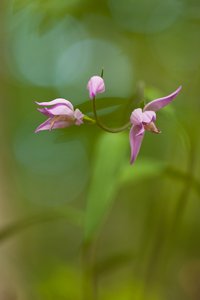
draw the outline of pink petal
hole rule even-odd
[[[152,122],[153,120],[153,123],[156,119],[156,113],[153,111],[146,111],[144,112],[143,113],[143,117],[142,115],[143,119],[142,122],[144,123],[148,123],[147,124]]]
[[[139,125],[142,124],[143,118],[143,113],[141,108],[137,108],[139,109],[135,109],[132,113],[130,118],[131,124],[135,125]]]
[[[83,118],[84,116],[82,112],[78,109],[76,109],[74,113],[75,123],[77,125],[81,125],[83,122]]]
[[[51,125],[51,120],[53,119],[50,118],[48,119],[37,127],[35,131],[35,133],[40,132],[38,131],[49,130]]]
[[[65,99],[61,98],[57,98],[57,99],[47,102],[35,102],[37,105],[42,106],[50,106],[59,104],[63,104],[67,106],[71,109],[73,110],[74,109],[72,103],[69,101]]]
[[[182,87],[180,86],[176,91],[171,94],[167,96],[162,98],[156,99],[150,102],[146,105],[145,106],[143,110],[144,111],[157,111],[162,108],[169,104],[177,95],[180,91]]]
[[[144,135],[145,130],[144,130],[143,126],[135,126],[133,125],[130,131],[129,137],[130,141],[131,153],[131,158],[130,162],[132,165],[135,161],[139,152]]]
[[[92,100],[96,95],[96,94],[101,93],[103,93],[105,90],[105,86],[103,78],[99,76],[93,76],[93,78],[92,76],[88,82],[87,87],[87,88],[89,91],[89,95]]]
[[[73,124],[69,121],[55,121],[52,128],[52,119],[50,118],[48,119],[37,127],[35,131],[35,133],[39,132],[40,131],[49,130],[59,128],[63,128],[71,126]]]
[[[37,108],[37,110],[43,114],[48,117],[52,117],[52,115],[45,106],[44,108]]]
[[[49,108],[47,108],[45,109],[46,113],[48,113],[50,115],[55,116],[60,115],[73,116],[74,112],[74,110],[73,110],[64,104],[58,104],[53,106]]]

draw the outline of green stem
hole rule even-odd
[[[95,120],[91,118],[86,115],[84,115],[83,119],[86,121],[90,122],[94,124],[96,124],[96,121]]]
[[[102,68],[101,75],[100,76],[103,80],[104,72],[104,68]]]
[[[94,271],[95,248],[94,242],[93,244],[88,243],[90,244],[83,244],[82,249],[82,260],[83,280],[83,300],[96,300],[97,298],[97,282],[96,277]]]
[[[145,284],[145,292],[149,292],[149,287],[152,286],[153,280],[155,280],[155,277],[159,275],[159,280],[163,281],[168,273],[170,265],[169,264],[169,258],[174,246],[178,232],[186,206],[188,202],[189,197],[192,184],[192,180],[187,180],[178,198],[176,207],[174,211],[174,215],[169,229],[168,230],[167,218],[165,208],[162,212],[160,219],[159,225],[157,228],[157,234],[155,243],[150,258],[147,269]],[[194,158],[195,160],[194,151],[194,144],[191,149],[190,156],[189,156],[187,172],[192,177],[194,165]]]
[[[59,211],[61,210],[56,210],[48,211],[43,213],[37,214],[20,219],[21,220],[14,221],[8,225],[7,225],[0,229],[0,245],[5,241],[10,238],[16,235],[33,226],[40,225],[43,223],[48,222],[63,220],[69,221],[70,222],[75,225],[80,226],[82,225],[83,219],[84,214],[80,211],[75,210],[71,208],[66,208],[65,210]]]
[[[191,180],[188,180],[184,186],[180,194],[178,199],[176,208],[175,209],[173,218],[171,226],[168,234],[168,238],[166,242],[166,248],[165,246],[166,252],[163,261],[163,271],[164,275],[167,274],[168,268],[169,266],[168,259],[173,249],[176,239],[178,233],[178,229],[179,229],[181,224],[182,218],[184,214],[189,198],[192,184],[191,185]],[[190,154],[188,162],[188,168],[187,173],[192,177],[193,175],[195,163],[195,156],[194,149],[195,149],[194,145],[191,145]]]
[[[117,133],[127,130],[131,125],[130,121],[121,127],[117,128],[110,128],[101,123],[98,117],[96,107],[96,100],[94,96],[92,103],[93,101],[93,110],[94,116],[97,126],[104,130],[105,131],[109,132],[110,133]]]

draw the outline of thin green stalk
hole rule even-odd
[[[97,122],[95,120],[85,115],[84,115],[83,119],[86,121],[90,122],[91,123],[95,124]]]
[[[157,228],[157,235],[156,239],[150,259],[148,263],[145,281],[144,300],[146,294],[159,272],[159,280],[164,279],[168,272],[169,262],[169,257],[173,248],[181,221],[188,201],[192,184],[192,180],[187,180],[179,196],[176,207],[174,212],[174,216],[169,231],[167,228],[167,224],[165,208],[161,215],[159,224]],[[193,152],[194,147],[192,147],[188,163],[187,174],[191,174],[192,177],[194,163],[194,150]]]
[[[117,133],[127,130],[131,125],[130,121],[123,126],[118,128],[110,128],[101,123],[101,122],[98,117],[96,107],[96,101],[95,96],[92,101],[93,103],[93,110],[94,116],[97,126],[101,128],[101,129],[110,133]]]
[[[181,223],[189,198],[192,184],[191,180],[188,180],[184,186],[179,196],[175,210],[172,222],[166,241],[165,251],[163,255],[163,264],[162,269],[163,277],[165,277],[168,272],[169,266],[168,260],[173,248],[173,246],[175,243],[179,228],[180,228]],[[195,163],[194,147],[195,146],[191,147],[190,155],[188,163],[188,169],[187,173],[192,175],[190,176],[192,176]]]

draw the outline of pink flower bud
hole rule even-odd
[[[105,86],[103,78],[99,76],[93,76],[93,78],[92,76],[88,82],[87,87],[87,88],[89,91],[89,95],[90,99],[92,99],[97,95],[95,94],[102,93],[105,91]]]

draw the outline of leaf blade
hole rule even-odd
[[[122,134],[103,134],[96,146],[95,156],[95,160],[93,168],[93,176],[91,180],[91,184],[89,188],[87,199],[86,214],[85,221],[84,236],[84,240],[87,241],[91,239],[99,228],[102,222],[109,210],[111,206],[115,196],[118,186],[120,175],[121,170],[125,159],[128,147],[127,139],[126,135]]]

